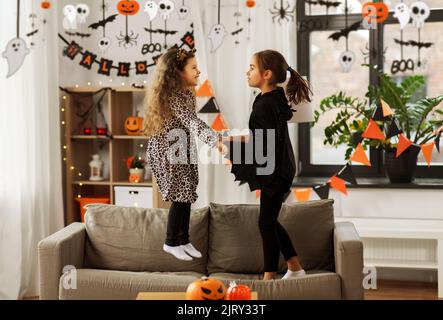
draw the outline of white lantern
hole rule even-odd
[[[100,155],[96,154],[92,156],[93,160],[89,163],[90,169],[90,176],[89,180],[94,181],[100,181],[104,180],[103,175],[103,168],[104,164],[102,160],[100,160]]]

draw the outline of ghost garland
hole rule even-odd
[[[273,10],[269,9],[270,12],[272,16],[273,23],[275,23],[275,19],[279,18],[278,19],[278,21],[280,25],[283,20],[288,21],[294,21],[294,18],[296,9],[296,5],[294,5],[292,9],[290,9],[291,5],[288,0],[284,4],[284,0],[280,0],[280,7],[277,7],[277,2],[274,2]]]
[[[361,20],[355,23],[348,27],[348,13],[349,9],[347,0],[345,0],[345,28],[341,30],[330,35],[328,38],[338,42],[341,37],[345,37],[346,41],[346,50],[340,54],[339,58],[339,62],[342,70],[342,72],[346,73],[350,72],[353,64],[355,63],[356,57],[354,52],[349,50],[349,41],[348,39],[350,32],[358,30],[361,25]]]
[[[102,0],[101,8],[102,12],[102,20],[99,21],[88,26],[92,29],[96,31],[99,27],[103,27],[103,32],[102,36],[98,41],[98,46],[100,53],[105,54],[108,49],[111,46],[112,42],[110,38],[106,36],[106,24],[114,22],[118,14],[114,14],[108,17],[106,17],[107,5],[104,0]]]
[[[121,15],[125,16],[125,31],[124,35],[122,30],[119,36],[115,36],[119,42],[119,48],[123,44],[126,50],[128,46],[137,46],[137,41],[139,34],[135,34],[133,30],[129,31],[129,16],[135,15],[139,12],[140,6],[137,1],[133,0],[120,0],[117,5],[117,10]]]
[[[397,18],[400,24],[400,39],[394,39],[395,42],[401,46],[400,54],[401,52],[400,60],[394,60],[391,67],[391,73],[395,74],[399,72],[403,72],[408,70],[413,71],[415,68],[415,62],[411,59],[405,59],[403,53],[403,46],[408,46],[417,47],[418,51],[417,67],[422,67],[421,54],[421,49],[425,48],[429,48],[434,44],[429,42],[421,42],[421,29],[424,25],[425,22],[430,15],[430,8],[424,1],[416,1],[412,3],[410,8],[401,0],[401,3],[396,5],[395,10],[394,17]],[[410,22],[412,17],[412,25],[418,29],[418,41],[411,40],[409,41],[404,41],[403,36],[403,30]]]
[[[177,11],[180,20],[185,20],[189,14],[190,13],[190,9],[189,7],[185,5],[185,0],[182,0],[182,4],[180,8],[179,6],[178,13]]]
[[[168,48],[167,40],[167,36],[176,34],[179,31],[168,31],[167,27],[167,23],[170,18],[170,16],[174,10],[175,9],[175,5],[173,1],[167,0],[162,0],[158,3],[160,14],[161,16],[164,21],[164,30],[159,29],[154,32],[163,33],[164,35],[164,49]]]
[[[8,64],[8,72],[6,78],[9,78],[17,72],[21,67],[26,57],[30,52],[30,50],[27,46],[26,41],[20,37],[20,0],[17,0],[17,15],[16,38],[11,39],[7,44],[5,50],[2,54],[2,57],[6,59]]]
[[[145,31],[149,32],[150,38],[150,42],[146,44],[143,45],[142,50],[142,54],[144,55],[148,53],[150,53],[161,52],[162,48],[162,46],[159,42],[155,43],[153,41],[153,37],[152,35],[154,32],[152,25],[152,21],[157,17],[159,7],[155,1],[147,1],[145,5],[145,8],[144,12],[148,13],[149,21],[149,27],[144,29],[146,30]]]
[[[84,4],[79,4],[76,6],[69,4],[63,8],[62,12],[64,16],[63,22],[63,26],[67,35],[72,36],[77,36],[83,38],[92,36],[91,34],[82,32],[83,26],[86,22],[86,20],[90,13],[90,9],[88,5]],[[80,25],[80,32],[75,31],[78,29],[78,25]]]
[[[208,35],[209,40],[210,38],[211,46],[211,53],[215,52],[223,43],[224,39],[227,34],[225,27],[221,24],[221,0],[218,0],[218,23],[212,26]]]

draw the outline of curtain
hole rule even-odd
[[[51,9],[43,10],[39,2],[28,0],[20,0],[20,37],[26,40],[30,52],[25,58],[24,63],[17,73],[7,79],[8,67],[7,60],[0,56],[0,299],[15,299],[38,296],[38,265],[37,246],[39,241],[63,227],[63,216],[61,160],[58,85],[58,41],[56,33],[49,30],[57,30],[57,2],[53,0]],[[0,52],[4,51],[7,43],[17,36],[17,10],[0,10]],[[25,35],[31,28],[29,17],[31,13],[37,15],[35,22],[39,32],[31,38]],[[30,48],[31,41],[36,44]],[[45,19],[47,24],[41,23]]]
[[[296,17],[295,10],[291,13],[294,20],[289,15],[287,20],[281,20],[281,25],[277,17],[273,23],[271,11],[275,11],[274,4],[279,5],[279,1],[269,0],[256,1],[256,6],[252,9],[246,9],[244,0],[221,0],[220,24],[224,25],[228,33],[219,49],[211,54],[211,44],[208,37],[211,27],[218,22],[218,0],[193,1],[196,47],[197,45],[197,59],[202,71],[201,80],[209,79],[213,87],[215,96],[220,107],[222,116],[230,129],[247,129],[254,96],[260,90],[249,88],[247,83],[246,74],[252,55],[259,50],[272,49],[281,52],[292,67],[296,68]],[[251,193],[247,185],[239,186],[230,172],[230,166],[209,164],[199,164],[200,181],[198,189],[199,198],[194,206],[201,207],[213,202],[228,204],[243,203],[258,203],[255,193]],[[294,150],[297,150],[296,139],[296,124],[289,124]],[[210,116],[202,116],[210,125],[214,119],[215,115]],[[240,25],[236,24],[235,12],[241,12]],[[237,39],[231,32],[243,28]],[[289,1],[291,11],[295,7],[295,1]],[[250,16],[251,23],[247,24]],[[238,39],[239,44],[234,43]]]

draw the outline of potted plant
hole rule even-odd
[[[379,71],[378,76],[381,83],[377,86],[369,85],[364,99],[350,96],[343,92],[337,93],[325,98],[321,102],[319,110],[315,111],[313,126],[318,122],[321,116],[327,112],[337,112],[336,118],[324,129],[325,137],[324,144],[336,147],[343,144],[348,146],[344,158],[348,160],[356,146],[361,140],[361,136],[366,129],[370,121],[379,109],[382,101],[386,102],[394,113],[394,117],[387,117],[375,122],[383,132],[387,132],[395,125],[403,135],[414,144],[396,158],[398,142],[397,134],[391,137],[387,134],[385,139],[381,140],[371,139],[365,139],[361,142],[365,150],[369,147],[383,148],[384,152],[384,160],[386,173],[391,182],[409,183],[413,180],[413,176],[417,163],[418,154],[420,150],[419,146],[437,138],[434,134],[435,130],[443,125],[443,111],[437,108],[443,100],[443,94],[433,98],[428,97],[417,99],[417,94],[423,87],[426,79],[421,75],[414,75],[406,77],[398,84],[387,74]],[[441,131],[436,135],[440,136]]]
[[[143,182],[146,162],[141,156],[131,156],[126,160],[126,164],[129,171],[129,182],[136,183]]]

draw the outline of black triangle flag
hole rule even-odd
[[[220,109],[214,97],[213,97],[200,109],[199,113],[220,113]]]
[[[435,140],[435,145],[439,153],[440,153],[440,134],[438,134],[437,138]]]
[[[372,119],[375,121],[384,121],[384,119],[383,110],[381,105],[378,105],[375,110],[374,115],[373,113]]]
[[[352,137],[352,141],[355,145],[356,146],[363,141],[362,132],[355,132]]]
[[[396,122],[395,118],[393,118],[388,130],[388,132],[386,138],[387,139],[396,136],[402,132],[398,127],[396,123]]]
[[[330,186],[329,184],[325,184],[325,185],[316,186],[313,188],[314,190],[317,194],[322,200],[330,198],[329,197]]]
[[[420,152],[421,152],[421,147],[415,144],[412,144],[409,148],[409,155],[410,159],[414,159],[415,160]]]
[[[338,173],[337,177],[342,179],[352,184],[355,184],[356,186],[357,182],[354,173],[353,173],[351,165],[349,163]]]

